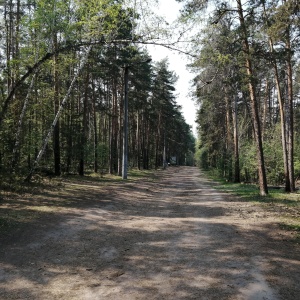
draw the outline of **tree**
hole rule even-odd
[[[139,34],[139,13],[148,13],[136,10],[133,3],[111,0],[98,1],[58,0],[38,0],[32,1],[12,0],[6,2],[3,12],[5,33],[0,35],[1,63],[6,65],[6,70],[0,73],[1,102],[0,121],[1,130],[0,161],[3,170],[11,171],[12,152],[18,176],[30,172],[26,179],[30,179],[35,170],[49,174],[73,173],[78,172],[82,175],[91,170],[104,172],[108,169],[113,174],[120,174],[122,141],[122,107],[124,90],[123,67],[150,57],[142,47],[136,45],[155,40],[153,30],[148,36]],[[178,154],[178,160],[184,162],[185,153],[191,149],[190,129],[183,119],[180,109],[176,104],[172,85],[157,78],[155,85],[160,86],[165,84],[167,93],[158,95],[155,101],[150,100],[155,92],[153,65],[140,65],[131,69],[129,87],[130,106],[129,111],[129,158],[131,167],[148,168],[161,165],[163,146],[167,156]],[[92,46],[86,65],[80,69],[78,59]],[[164,134],[164,125],[157,126],[157,119],[166,117],[168,124],[168,135]],[[160,30],[155,31],[161,35],[166,33]],[[16,138],[11,134],[16,131]]]
[[[260,194],[265,195],[268,193],[264,159],[262,141],[260,120],[258,110],[258,102],[256,90],[255,76],[253,68],[252,54],[252,50],[250,46],[249,39],[250,36],[248,30],[244,14],[245,12],[243,8],[241,0],[236,0],[236,9],[229,8],[224,2],[219,10],[217,10],[218,19],[213,22],[217,23],[222,16],[228,11],[236,11],[239,19],[240,31],[240,39],[242,46],[242,50],[244,62],[244,66],[246,70],[246,77],[250,99],[250,104],[252,120],[254,135],[256,143],[257,161],[259,178]],[[184,1],[187,14],[188,13],[196,13],[206,5],[209,1],[192,0],[190,1]]]
[[[288,1],[284,0],[280,6],[276,10],[274,17],[275,21],[269,32],[272,38],[283,40],[285,47],[286,77],[287,75],[287,97],[286,114],[283,120],[286,124],[286,127],[287,159],[288,182],[286,185],[286,190],[293,192],[295,191],[294,164],[294,111],[293,76],[293,70],[292,63],[294,48],[292,40],[297,41],[296,35],[299,31],[297,24],[293,19],[299,12],[299,4],[294,1]],[[279,29],[277,32],[273,30],[274,27]],[[280,33],[280,38],[278,35]]]

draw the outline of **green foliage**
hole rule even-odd
[[[209,153],[208,153],[207,149],[203,148],[198,148],[195,154],[196,165],[200,167],[200,168],[204,170],[208,170],[209,168],[209,161],[208,157]]]
[[[294,153],[295,165],[294,163],[295,175],[297,181],[300,177],[300,137],[299,132],[300,131],[296,130],[295,135],[295,139],[294,143],[295,143],[294,149]]]
[[[43,57],[50,55],[38,69],[35,75],[32,91],[28,90],[32,72],[16,95],[13,105],[9,106],[0,134],[0,164],[3,173],[11,170],[12,153],[16,150],[16,166],[14,171],[20,176],[24,176],[32,166],[40,150],[46,135],[51,127],[59,104],[65,96],[72,80],[77,71],[84,49],[79,44],[94,44],[87,63],[72,90],[57,126],[59,130],[55,139],[59,144],[59,149],[51,138],[48,142],[39,168],[45,173],[51,173],[58,159],[62,174],[68,174],[91,170],[98,167],[99,172],[116,172],[120,163],[122,142],[121,137],[123,118],[124,75],[123,70],[124,65],[132,65],[129,76],[130,120],[129,124],[130,138],[130,165],[135,166],[143,160],[142,167],[147,168],[160,164],[164,143],[163,134],[167,131],[165,142],[168,157],[175,156],[182,165],[194,150],[194,138],[182,115],[181,109],[176,103],[175,89],[176,75],[168,69],[167,60],[153,65],[142,62],[149,58],[149,54],[144,50],[131,43],[117,43],[116,40],[130,40],[140,38],[134,36],[133,29],[139,16],[129,5],[125,6],[123,1],[107,0],[78,1],[38,0],[20,13],[20,31],[12,33],[20,37],[18,46],[10,49],[18,49],[18,53],[11,53],[6,67],[14,81],[20,75],[32,71],[31,67]],[[21,135],[16,147],[15,134],[26,96],[28,101],[21,128]],[[0,77],[3,82],[2,101],[4,101],[10,87],[4,82],[9,82],[8,72],[2,72]],[[11,32],[16,28],[16,19],[14,14],[6,14],[6,18],[13,17],[6,21],[13,25]],[[0,39],[1,47],[10,47],[4,43],[10,40],[3,35]]]
[[[274,132],[273,129],[269,137],[266,137],[264,143],[264,149],[266,169],[267,177],[269,184],[280,185],[284,182],[283,163],[281,142],[280,129],[278,125],[277,128],[278,130]],[[252,140],[248,142],[244,143],[240,146],[240,160],[241,180],[248,182],[257,182],[257,169],[256,150],[256,146]]]
[[[96,38],[98,39],[104,37],[107,39],[119,31],[120,27],[120,22],[122,22],[128,17],[125,12],[122,8],[121,3],[118,3],[118,1],[110,0],[86,0],[82,1],[76,0],[75,3],[77,11],[76,10],[77,20],[77,26],[79,26],[84,33],[83,38]]]
[[[272,130],[272,134],[265,140],[264,146],[264,150],[266,166],[268,181],[270,184],[281,185],[284,181],[284,173],[283,156],[281,142],[281,135],[280,128],[279,124]]]
[[[238,14],[234,3],[217,2],[207,20],[205,25],[197,29],[192,39],[193,43],[191,47],[195,57],[190,64],[190,68],[195,72],[194,85],[194,96],[199,106],[197,118],[198,128],[201,144],[196,153],[197,164],[203,168],[213,170],[231,181],[235,174],[236,152],[235,143],[238,144],[238,165],[241,180],[246,181],[257,182],[259,164],[257,155],[260,151],[257,141],[254,137],[254,129],[259,127],[253,113],[254,103],[251,99],[256,99],[263,144],[265,168],[267,175],[267,180],[270,185],[280,185],[284,183],[283,153],[281,139],[280,117],[278,105],[278,91],[271,89],[277,85],[274,79],[274,69],[270,68],[276,59],[278,75],[287,118],[284,122],[288,123],[290,119],[287,107],[288,99],[292,96],[288,94],[286,62],[290,54],[297,65],[299,50],[299,5],[294,1],[253,1],[243,3],[241,12],[244,16],[243,25],[240,19],[236,21]],[[199,16],[203,11],[204,6],[212,1],[204,1],[184,0],[183,15],[187,23],[187,16]],[[295,122],[296,129],[295,134],[295,174],[299,175],[298,140],[299,115],[296,111]],[[298,81],[295,76],[293,83],[294,91],[294,102],[298,103],[299,93]],[[237,136],[234,142],[234,121],[237,117]],[[249,66],[245,66],[246,58],[251,64],[252,74],[248,74],[250,70]],[[270,53],[270,43],[274,43],[274,52]],[[249,88],[249,83],[254,87],[252,92]],[[297,70],[295,66],[292,71]],[[238,103],[236,108],[234,102]]]
[[[98,160],[100,168],[103,169],[107,168],[107,165],[109,157],[109,149],[107,144],[103,143],[99,143],[97,147],[98,156]]]
[[[241,146],[240,157],[240,166],[242,178],[242,180],[249,182],[255,182],[257,179],[257,169],[256,154],[256,150],[255,146],[253,142],[249,142],[247,143],[246,143]]]

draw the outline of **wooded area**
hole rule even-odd
[[[186,23],[202,21],[206,12],[210,17],[199,25],[192,44],[195,59],[191,62],[190,67],[196,74],[194,81],[194,96],[200,107],[197,115],[199,142],[196,158],[203,168],[213,168],[230,181],[259,182],[261,196],[268,193],[267,184],[278,185],[285,184],[285,190],[289,192],[295,191],[295,180],[299,177],[300,171],[299,92],[299,42],[300,8],[299,1],[291,0],[273,0],[225,1],[214,4],[210,1],[193,0],[187,1],[178,1],[186,4],[181,16]]]
[[[84,175],[88,172],[108,173],[122,175],[122,161],[125,82],[124,70],[128,69],[128,96],[129,100],[128,117],[128,160],[130,168],[146,169],[162,167],[164,156],[166,161],[175,156],[178,164],[193,163],[193,156],[195,140],[176,100],[175,85],[177,78],[176,74],[170,70],[167,60],[149,63],[150,56],[143,44],[150,39],[146,36],[137,36],[135,32],[141,17],[130,5],[130,1],[98,0],[9,0],[1,2],[0,60],[1,64],[0,83],[1,94],[0,131],[0,166],[3,177],[9,174],[10,178],[30,178],[34,171],[55,175],[74,174]]]
[[[161,17],[156,15],[148,8],[157,1],[116,0],[69,1],[51,0],[1,0],[1,33],[0,38],[1,72],[0,76],[1,98],[0,124],[1,128],[0,160],[1,174],[13,178],[25,178],[30,179],[35,170],[57,175],[64,174],[109,173],[118,175],[122,173],[125,111],[124,106],[125,94],[129,97],[128,119],[128,167],[142,169],[163,167],[172,157],[176,157],[176,164],[193,164],[195,140],[176,100],[175,84],[178,76],[169,68],[168,60],[149,63],[150,56],[145,44],[156,44],[185,53],[192,58],[189,67],[195,74],[192,90],[194,98],[199,107],[197,117],[198,129],[196,161],[203,168],[217,170],[220,175],[234,182],[259,182],[260,195],[268,194],[268,185],[284,185],[287,192],[296,191],[295,183],[300,174],[299,93],[299,4],[297,0],[255,0],[243,1],[175,0],[183,4],[177,24],[169,24]],[[124,91],[128,83],[128,94]]]
[[[0,0],[0,278],[0,299],[41,299],[45,300],[104,299],[297,299],[300,293],[300,213],[299,209],[300,143],[300,5],[299,0],[164,0],[172,8],[182,5],[177,19],[169,24],[161,11],[158,0]],[[168,58],[152,61],[149,44],[181,53],[184,59],[177,64],[185,64],[194,75],[189,91],[197,112],[197,139],[183,116],[182,108],[177,102],[176,84],[179,77],[171,68]]]

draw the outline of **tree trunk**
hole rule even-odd
[[[293,192],[295,191],[294,167],[294,124],[293,101],[293,80],[292,59],[292,55],[289,31],[290,33],[290,27],[289,25],[287,31],[288,31],[286,44],[287,56],[287,73],[288,95],[288,100],[287,111],[288,109],[287,117],[288,139],[288,165],[289,175],[290,191]]]
[[[267,126],[268,107],[269,97],[269,82],[267,78],[266,80],[265,95],[264,99],[263,108],[262,125],[262,138],[264,142],[264,137]]]
[[[266,176],[264,160],[261,132],[259,116],[258,111],[258,106],[254,80],[254,76],[253,72],[251,56],[247,30],[244,18],[241,0],[237,0],[237,6],[239,17],[239,19],[242,31],[243,49],[245,56],[245,64],[247,72],[248,78],[248,87],[250,96],[251,114],[253,123],[256,146],[258,168],[260,195],[264,196],[268,194],[268,192]]]
[[[277,63],[274,57],[273,61],[273,65],[275,76],[276,87],[278,96],[279,107],[280,113],[281,134],[281,138],[283,153],[284,170],[285,180],[285,190],[290,193],[290,184],[289,171],[288,158],[287,139],[286,120],[284,110],[285,112],[285,107],[281,89],[278,71]],[[273,53],[274,52],[273,43],[271,38],[269,38],[269,42],[271,53]]]
[[[98,131],[97,120],[96,103],[96,96],[94,92],[95,91],[95,87],[93,83],[93,118],[94,136],[94,172],[97,173],[98,171]]]
[[[274,71],[276,86],[278,96],[279,110],[280,115],[281,135],[281,139],[283,154],[284,169],[285,183],[285,191],[289,193],[291,188],[290,183],[288,159],[287,136],[286,119],[285,112],[285,108],[283,96],[282,91],[280,86],[280,82],[277,62],[276,59],[273,54],[274,54],[274,46],[273,41],[271,37],[269,37],[269,45],[272,56],[271,58]],[[266,17],[266,13],[265,6],[263,3],[264,14]]]
[[[226,163],[225,170],[228,169],[228,177],[231,181],[232,179],[232,152],[233,141],[231,129],[232,129],[231,122],[231,116],[232,114],[230,113],[231,107],[229,100],[227,88],[225,88],[224,95],[225,104],[226,112],[226,143],[225,147],[226,151],[225,157],[226,159]]]
[[[113,81],[113,110],[112,114],[113,114],[112,120],[113,124],[113,128],[112,133],[113,133],[112,142],[112,146],[113,152],[112,150],[113,158],[112,156],[113,164],[113,172],[115,175],[118,171],[118,143],[119,133],[118,106],[118,100],[117,85],[117,81],[115,78]]]
[[[155,169],[157,169],[158,168],[160,164],[159,161],[160,153],[159,149],[160,150],[161,132],[161,112],[159,112],[158,118],[158,122],[156,136],[155,141],[156,139],[155,148]]]
[[[240,174],[239,155],[239,146],[238,129],[237,110],[237,96],[235,96],[233,110],[232,114],[233,124],[233,131],[234,151],[234,181],[235,183],[239,183],[240,181]]]
[[[60,144],[60,122],[58,121],[55,126],[53,132],[53,142],[54,164],[54,172],[57,177],[61,174],[61,165]],[[60,104],[59,97],[59,83],[58,58],[58,54],[55,54],[53,60],[54,66],[53,64],[54,84],[54,115],[56,115],[59,109]],[[58,48],[57,35],[58,34],[54,33],[53,38],[54,52],[56,52]]]
[[[117,103],[117,91],[116,80],[113,79],[111,83],[112,91],[112,102],[111,117],[110,148],[110,156],[109,160],[110,162],[110,166],[109,170],[110,174],[114,174],[117,173],[118,169],[118,151],[117,147],[118,141],[118,124]]]
[[[84,96],[83,111],[82,128],[81,143],[80,154],[79,171],[79,175],[82,176],[84,175],[85,164],[86,154],[87,145],[88,125],[88,95],[89,77],[90,79],[89,74],[88,69],[86,73],[85,84],[85,91]]]
[[[141,131],[140,126],[140,113],[138,109],[137,114],[137,120],[136,137],[136,153],[137,167],[139,171],[141,169],[140,158],[140,129]]]
[[[64,98],[61,103],[58,111],[50,128],[44,140],[41,148],[32,167],[30,172],[26,178],[25,181],[29,182],[35,170],[35,169],[38,165],[40,160],[43,155],[48,144],[48,142],[50,138],[53,133],[53,130],[58,120],[71,93],[73,89],[73,87],[78,77],[86,62],[92,46],[89,46],[82,60],[77,72],[74,76],[67,92]]]
[[[4,15],[5,19],[6,37],[6,59],[7,79],[7,89],[8,93],[11,91],[13,83],[12,82],[13,77],[12,73],[12,69],[10,63],[13,53],[13,27],[14,29],[13,22],[13,15],[14,17],[13,8],[13,1],[11,0],[5,6],[5,10]]]
[[[69,132],[68,136],[67,137],[67,146],[66,161],[66,165],[65,172],[70,173],[71,169],[72,157],[73,139],[72,130],[74,125],[73,118],[73,114],[71,113],[73,110],[73,104],[71,100],[70,102],[69,109],[70,113],[68,115],[67,121],[67,125]]]
[[[118,176],[122,176],[122,159],[123,141],[123,120],[122,113],[124,109],[123,100],[124,100],[122,96],[120,100],[120,104],[119,111],[120,111],[119,116],[119,125],[118,144]],[[121,95],[125,94],[124,93],[124,90],[122,90]],[[123,83],[122,85],[124,85]]]

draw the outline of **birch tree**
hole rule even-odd
[[[54,120],[42,144],[42,146],[34,162],[31,170],[25,180],[30,181],[33,174],[35,170],[38,165],[40,160],[43,155],[49,140],[57,123],[67,101],[73,89],[73,87],[81,71],[85,65],[88,58],[89,53],[92,47],[93,46],[89,46],[85,54],[82,59],[81,63],[76,74],[74,76],[70,85],[67,93],[61,103]]]

